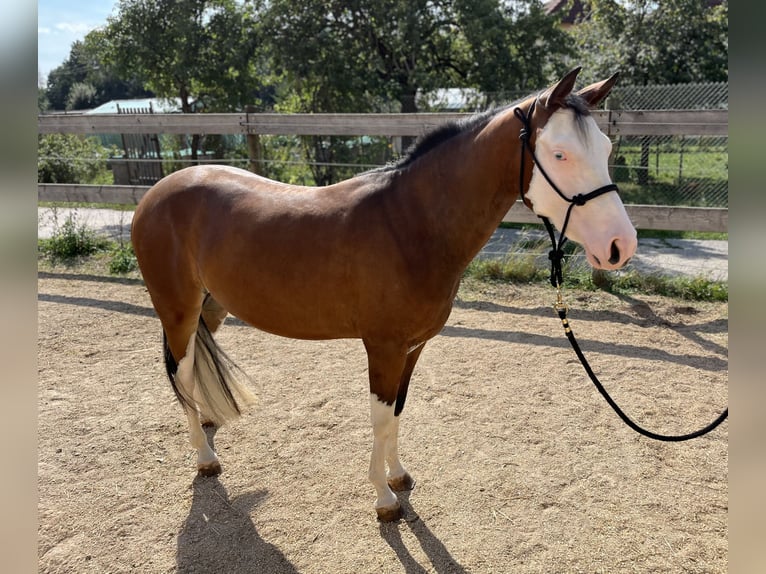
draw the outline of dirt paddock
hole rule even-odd
[[[414,491],[399,496],[407,514],[399,523],[378,524],[373,508],[374,492],[366,477],[371,445],[365,355],[360,341],[298,342],[261,333],[230,317],[218,336],[223,348],[249,375],[259,403],[234,424],[219,429],[213,438],[225,469],[219,478],[196,478],[195,456],[188,442],[185,419],[166,380],[161,359],[159,325],[140,279],[121,279],[81,270],[48,270],[39,273],[39,571],[46,573],[409,573],[595,573],[600,572],[725,573],[728,565],[728,422],[708,436],[684,443],[658,443],[639,436],[622,424],[591,385],[572,352],[551,306],[553,293],[540,287],[463,286],[444,332],[427,344],[413,377],[401,432],[401,458],[417,482]],[[617,401],[633,417],[656,432],[685,433],[711,421],[728,402],[728,305],[693,304],[657,297],[568,292],[571,323],[590,362]]]

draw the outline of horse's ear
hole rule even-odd
[[[577,92],[588,104],[592,108],[596,106],[607,96],[618,79],[619,73],[615,73],[608,79],[590,85]]]
[[[539,98],[546,108],[550,109],[564,106],[566,97],[570,94],[574,86],[578,74],[582,68],[578,66],[566,74],[559,82],[542,93]]]

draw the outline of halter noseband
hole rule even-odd
[[[553,287],[559,288],[563,284],[562,263],[564,256],[563,247],[567,239],[565,234],[573,207],[583,205],[587,202],[599,196],[612,191],[619,192],[617,184],[611,183],[585,194],[577,194],[570,198],[565,195],[553,181],[538,160],[530,143],[531,127],[530,121],[537,103],[537,99],[535,99],[526,115],[519,107],[514,109],[514,114],[522,123],[519,137],[522,142],[521,151],[521,159],[519,187],[521,198],[525,201],[524,179],[525,153],[528,149],[533,161],[549,184],[562,199],[570,204],[567,210],[558,241],[556,241],[554,227],[546,216],[538,216],[543,222],[549,235],[552,245],[552,249],[547,256],[551,262],[551,272],[550,281]]]

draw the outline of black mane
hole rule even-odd
[[[371,170],[377,172],[399,170],[407,167],[436,148],[460,134],[483,128],[494,116],[518,104],[522,99],[513,103],[475,114],[464,119],[450,121],[433,129],[419,137],[398,160],[379,168]],[[565,100],[565,107],[574,111],[575,123],[579,131],[583,134],[582,119],[590,115],[587,102],[581,97],[575,93],[570,93]]]
[[[495,108],[484,112],[480,112],[464,119],[450,121],[436,127],[418,138],[408,149],[403,156],[394,162],[373,171],[384,171],[397,170],[405,168],[437,147],[460,134],[482,128],[493,117],[508,106],[500,108]]]

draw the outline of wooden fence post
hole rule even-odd
[[[254,173],[261,175],[263,175],[263,171],[261,163],[262,157],[262,152],[259,135],[250,124],[250,114],[256,112],[255,106],[251,105],[247,105],[245,109],[246,113],[247,131],[247,136],[246,134],[249,162],[249,169]]]

